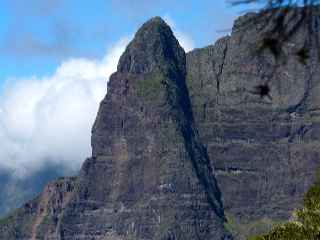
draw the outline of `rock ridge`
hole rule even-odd
[[[79,183],[81,187],[72,202],[73,207],[66,210],[62,219],[61,234],[66,239],[93,237],[97,238],[106,236],[123,239],[231,239],[230,235],[224,227],[225,218],[220,193],[206,150],[202,144],[194,127],[192,110],[185,81],[186,71],[186,61],[185,54],[167,24],[159,18],[154,18],[143,25],[120,59],[117,72],[111,76],[106,97],[102,102],[92,132],[92,141],[93,157],[86,161],[81,171]],[[99,222],[98,226],[86,226],[79,222],[83,215],[81,212],[86,212],[87,220]],[[96,214],[103,209],[107,212],[102,218]],[[103,183],[97,190],[95,186],[97,182]],[[94,235],[94,231],[100,234]]]

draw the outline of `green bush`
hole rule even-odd
[[[317,177],[316,182],[309,190],[306,194],[304,198],[304,204],[302,209],[295,211],[294,216],[294,220],[284,224],[275,227],[268,233],[264,235],[252,237],[250,240],[320,240],[320,171],[317,171]]]

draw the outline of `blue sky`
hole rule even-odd
[[[215,41],[217,37],[222,35],[221,30],[231,29],[233,20],[240,10],[232,8],[223,0],[203,0],[199,1],[191,0],[164,0],[160,1],[142,0],[92,0],[88,1],[68,0],[0,0],[0,85],[7,79],[11,77],[24,77],[34,75],[43,75],[52,74],[60,62],[71,57],[102,57],[107,47],[113,44],[121,38],[134,33],[141,24],[153,16],[169,16],[175,23],[178,29],[191,37],[196,47],[202,47]]]

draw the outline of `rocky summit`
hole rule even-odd
[[[92,131],[92,156],[85,161],[78,176],[70,178],[62,178],[49,184],[40,196],[22,207],[0,222],[0,239],[96,240],[218,240],[245,239],[249,236],[266,231],[273,225],[290,218],[294,209],[301,206],[303,195],[313,183],[316,170],[320,165],[320,98],[319,59],[312,49],[314,45],[310,42],[311,49],[308,59],[302,62],[298,53],[305,47],[306,29],[303,25],[281,46],[281,57],[275,55],[273,48],[263,46],[273,41],[261,40],[265,30],[255,19],[263,19],[273,24],[268,14],[247,14],[236,21],[230,36],[218,40],[214,45],[192,51],[186,54],[167,24],[159,17],[151,19],[140,28],[120,59],[117,70],[110,78],[108,85],[108,93],[101,103]]]

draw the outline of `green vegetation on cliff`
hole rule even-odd
[[[298,210],[294,213],[294,219],[284,224],[277,226],[268,233],[264,235],[252,237],[250,240],[313,240],[320,239],[320,171],[318,171],[316,182],[309,190],[306,194],[304,200],[304,205],[302,209]]]
[[[225,224],[226,229],[230,232],[235,239],[248,239],[248,237],[265,232],[267,232],[273,228],[273,226],[275,226],[281,223],[281,221],[268,218],[267,217],[259,219],[249,221],[249,222],[244,223],[238,220],[232,213],[226,211],[226,215],[227,221]]]

